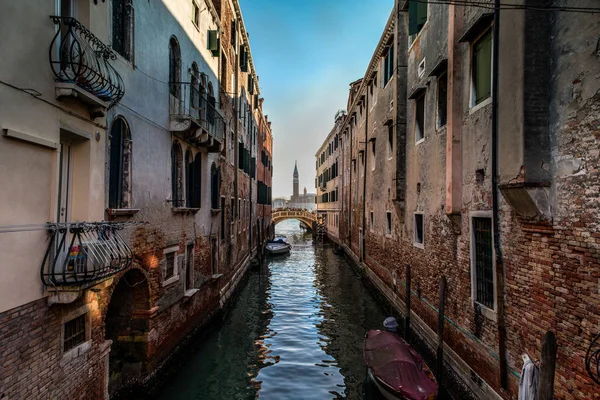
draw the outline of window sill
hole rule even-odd
[[[479,306],[482,315],[486,317],[488,319],[495,322],[497,321],[497,314],[495,310],[491,309],[484,305],[474,300],[472,304],[474,309],[474,311],[477,306]]]
[[[224,274],[214,274],[210,276],[213,281],[216,281],[220,279],[223,275]]]
[[[73,348],[65,352],[64,353],[60,362],[62,364],[67,363],[82,355],[86,354],[90,350],[92,346],[92,340],[87,340],[89,341],[84,342]]]
[[[184,297],[189,299],[190,298],[194,296],[199,290],[200,289],[195,288],[193,289],[189,289],[184,292]]]
[[[423,138],[420,139],[415,142],[415,145],[418,145],[424,142],[425,140],[424,136]]]
[[[174,213],[182,213],[180,214],[187,213],[193,213],[193,214],[197,213],[200,209],[201,208],[197,208],[179,207],[173,207],[172,209]]]
[[[413,242],[413,246],[421,249],[424,249],[424,243]]]
[[[480,103],[476,105],[473,105],[469,110],[469,115],[471,115],[474,113],[475,113],[481,109],[484,108],[492,103],[492,98],[490,95],[490,97]]]
[[[178,275],[175,276],[171,277],[167,279],[162,282],[161,286],[164,287],[168,286],[180,280]]]
[[[108,207],[107,212],[110,217],[128,216],[132,216],[136,214],[141,210],[139,209],[119,209],[109,208]]]
[[[221,209],[212,209],[211,207],[211,214],[215,215],[221,213]]]

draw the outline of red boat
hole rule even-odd
[[[421,357],[399,336],[395,333],[377,330],[369,330],[365,337],[363,353],[366,364],[369,370],[369,375],[383,396],[387,399],[422,400],[432,400],[436,398],[438,391],[438,385],[429,368]]]

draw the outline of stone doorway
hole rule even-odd
[[[109,390],[111,394],[130,380],[140,378],[145,372],[147,356],[149,321],[149,287],[145,276],[139,269],[131,269],[119,281],[113,292],[108,308],[105,320],[105,336],[112,341],[111,349],[109,357]]]

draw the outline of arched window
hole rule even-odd
[[[131,174],[131,141],[130,132],[127,123],[123,118],[119,117],[113,123],[110,131],[109,154],[109,202],[108,207],[112,209],[121,209],[130,207],[131,193],[131,184],[130,180]]]
[[[198,65],[194,62],[192,64],[191,72],[190,103],[191,107],[197,110],[200,106],[200,91],[199,74]]]
[[[181,147],[176,141],[172,147],[172,202],[174,207],[182,207],[184,204],[183,165],[183,156]]]
[[[173,36],[170,40],[169,47],[169,90],[170,94],[179,99],[181,99],[181,54],[179,46],[177,39]]]
[[[211,209],[219,209],[220,187],[220,168],[216,167],[215,163],[212,163],[211,170]]]

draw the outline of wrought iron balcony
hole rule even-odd
[[[124,84],[121,77],[110,63],[116,59],[116,54],[77,20],[70,17],[49,16],[57,26],[56,33],[50,45],[49,56],[51,66],[57,81],[63,85],[57,88],[57,97],[68,94],[77,87],[83,89],[85,93],[77,93],[76,97],[87,103],[104,108],[109,108],[120,101],[124,94]],[[93,96],[86,96],[87,92]],[[100,103],[94,98],[100,99]]]
[[[87,223],[52,224],[49,229],[50,241],[41,266],[41,278],[46,287],[72,287],[83,288],[92,286],[130,266],[134,254],[118,233],[124,226],[123,224],[104,222]]]
[[[216,107],[216,99],[199,89],[199,87],[189,82],[170,82],[170,89],[169,99],[170,109],[170,130],[177,132],[183,132],[187,139],[199,145],[208,147],[210,152],[210,150],[219,151],[221,143],[223,142],[224,126],[223,118]]]

